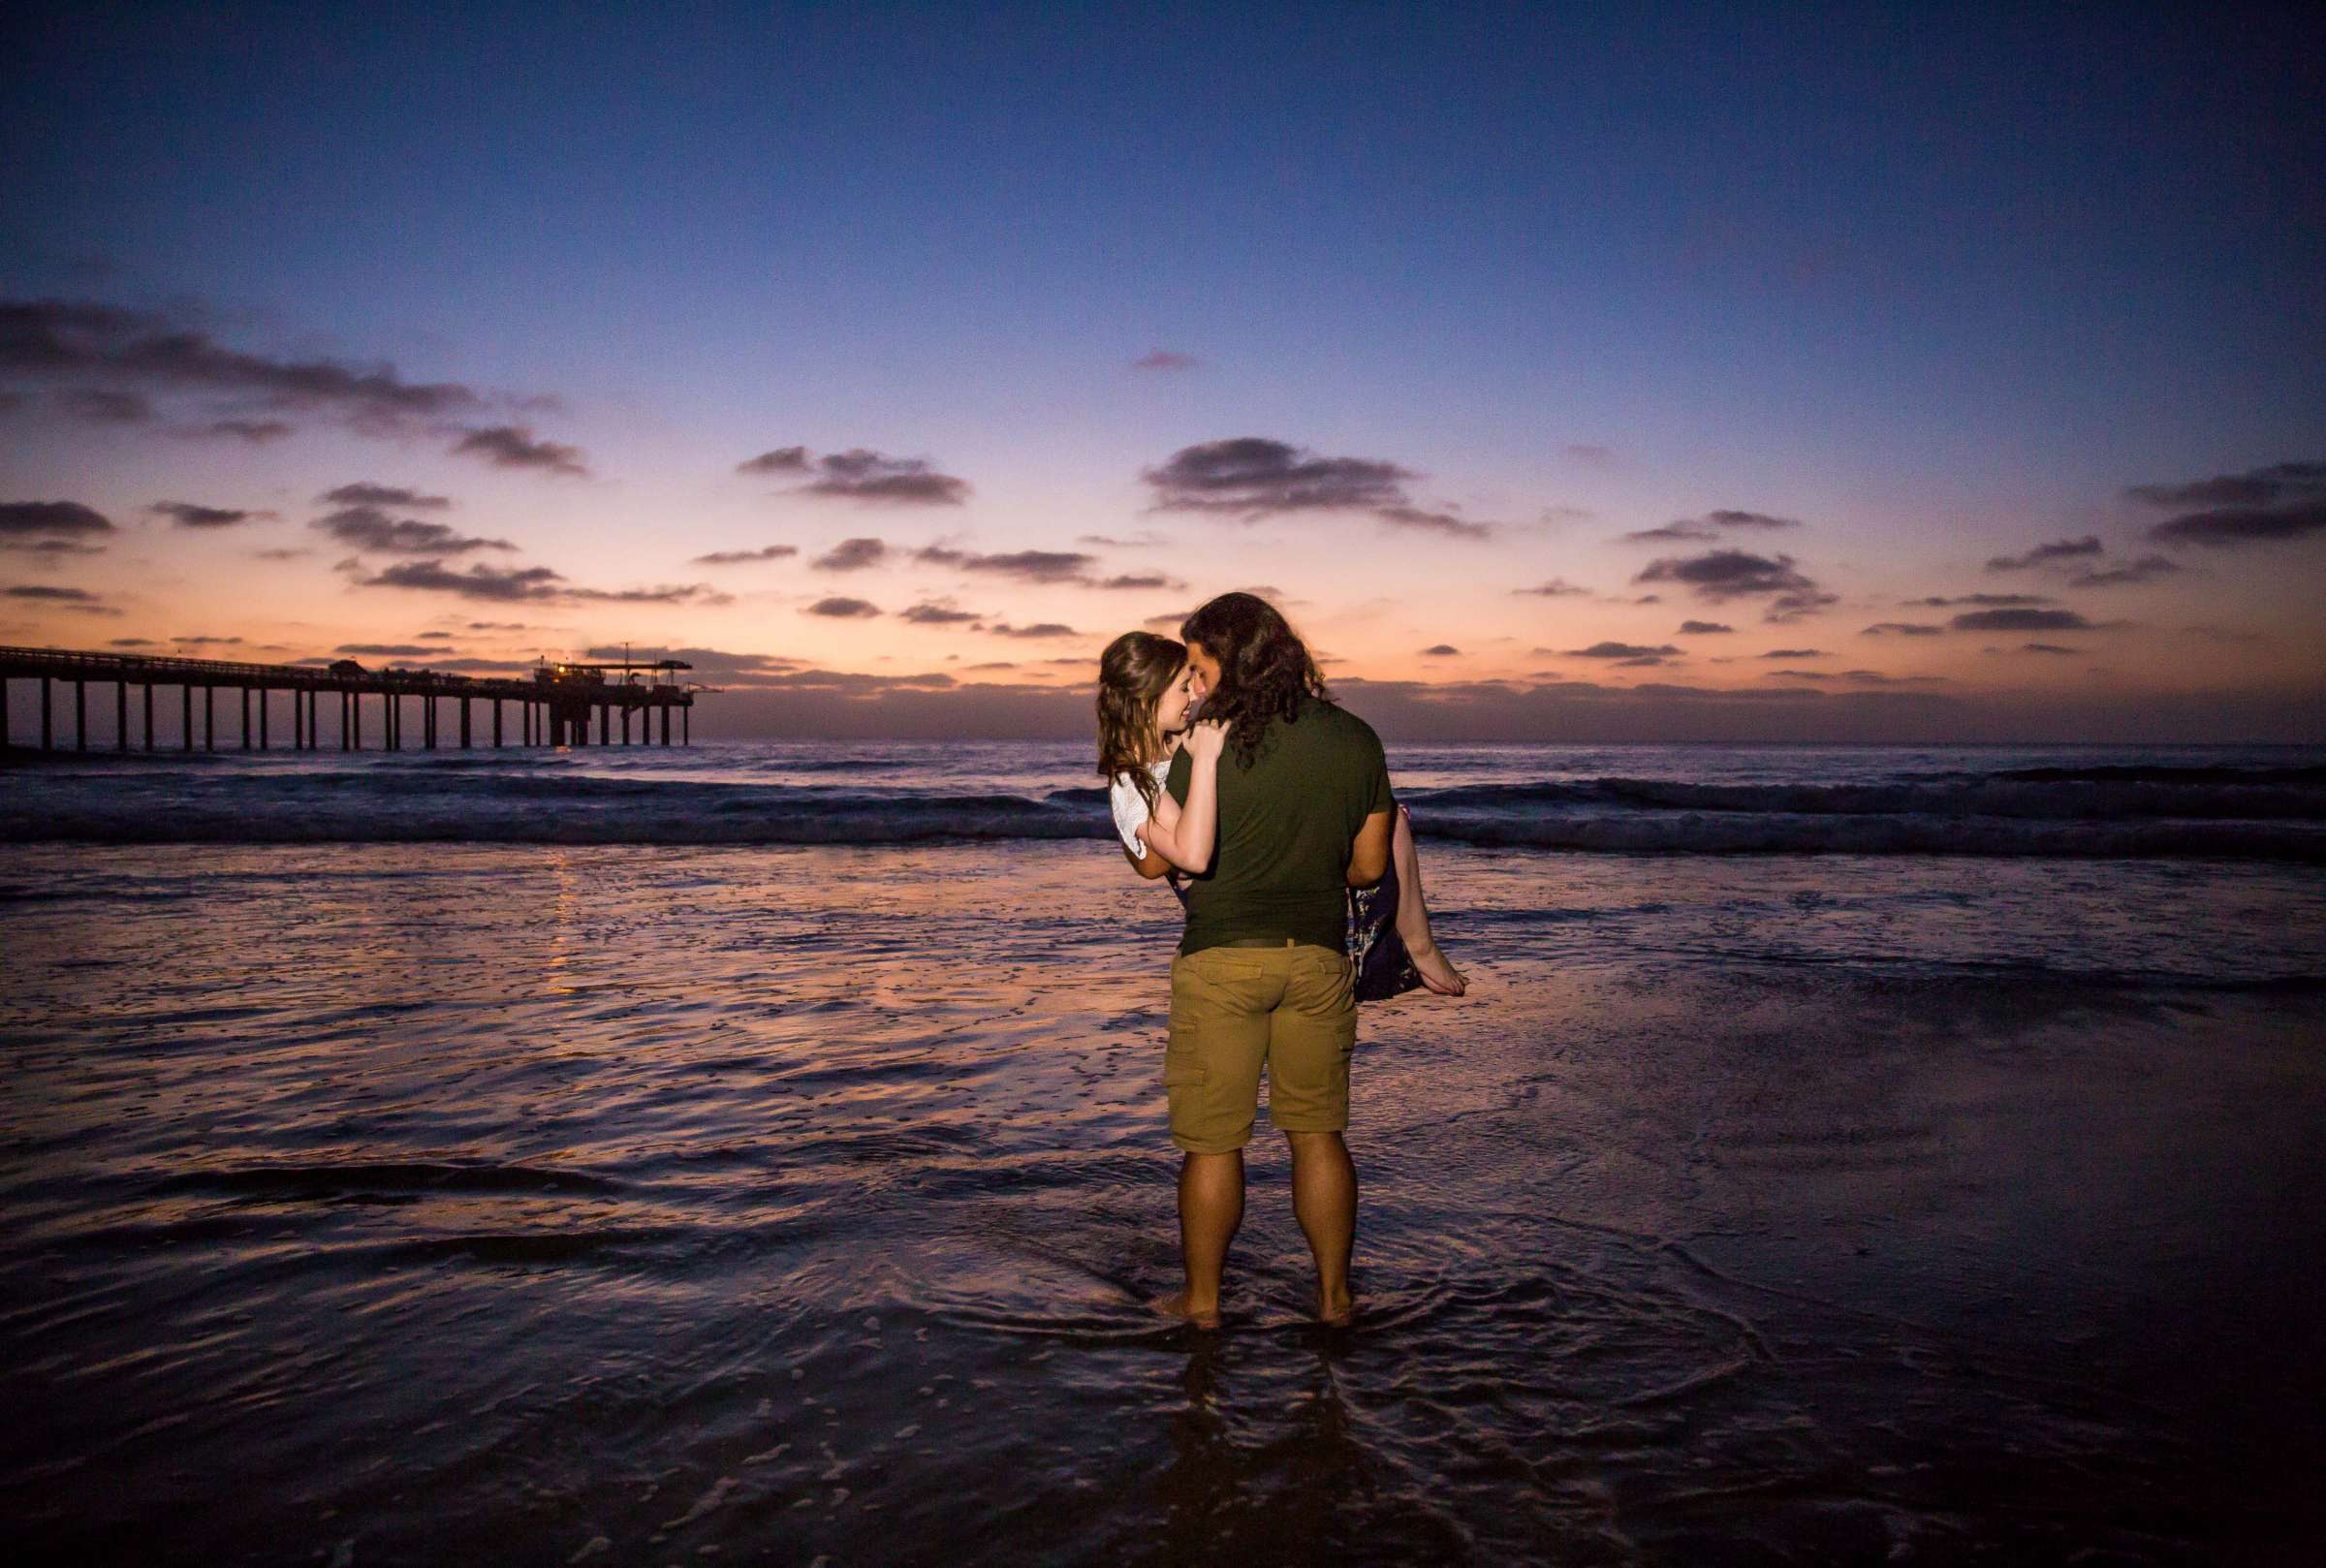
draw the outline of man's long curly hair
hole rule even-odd
[[[1098,726],[1098,773],[1111,782],[1119,774],[1128,774],[1151,813],[1156,803],[1157,785],[1151,770],[1157,746],[1156,714],[1161,698],[1187,665],[1187,649],[1180,642],[1136,630],[1115,639],[1102,653],[1096,703]]]
[[[1206,697],[1201,716],[1227,724],[1239,766],[1249,767],[1257,755],[1271,721],[1295,722],[1304,698],[1329,699],[1329,692],[1313,657],[1278,611],[1255,595],[1234,591],[1210,600],[1180,626],[1186,643],[1199,644],[1219,664],[1219,681]]]

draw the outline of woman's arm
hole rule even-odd
[[[1196,875],[1210,869],[1216,839],[1216,767],[1225,739],[1225,729],[1217,724],[1199,724],[1191,730],[1185,742],[1191,764],[1187,800],[1183,807],[1165,791],[1158,794],[1154,813],[1143,834],[1151,858],[1158,855],[1173,866]]]

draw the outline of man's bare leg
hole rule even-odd
[[[1296,1216],[1310,1247],[1317,1269],[1319,1320],[1334,1326],[1348,1323],[1354,1308],[1347,1273],[1354,1240],[1357,1196],[1356,1173],[1341,1133],[1286,1132],[1292,1158],[1292,1184]]]
[[[1221,1153],[1184,1153],[1179,1184],[1179,1201],[1186,1289],[1153,1303],[1157,1310],[1208,1329],[1219,1324],[1219,1301],[1225,1257],[1242,1217],[1244,1202],[1244,1176],[1242,1150]]]
[[[1466,991],[1466,978],[1444,956],[1433,938],[1422,884],[1418,859],[1406,811],[1399,805],[1393,826],[1392,855],[1399,885],[1399,900],[1395,925],[1427,988],[1436,993],[1459,996]]]

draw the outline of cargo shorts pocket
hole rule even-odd
[[[1181,1086],[1200,1086],[1207,1082],[1208,1072],[1205,1065],[1192,1051],[1183,1051],[1167,1050],[1164,1060],[1162,1082],[1166,1088]]]

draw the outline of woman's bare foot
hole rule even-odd
[[[1197,1328],[1210,1330],[1220,1327],[1220,1317],[1215,1305],[1208,1310],[1197,1310],[1188,1305],[1188,1293],[1183,1291],[1170,1296],[1152,1299],[1148,1303],[1151,1310],[1161,1315],[1188,1323]]]
[[[1334,1328],[1346,1328],[1353,1320],[1355,1308],[1352,1295],[1344,1289],[1330,1299],[1320,1295],[1317,1318],[1323,1326]]]
[[[1408,938],[1405,943],[1406,950],[1427,988],[1437,995],[1461,996],[1466,992],[1466,979],[1445,956],[1432,938],[1424,937],[1417,942]]]

